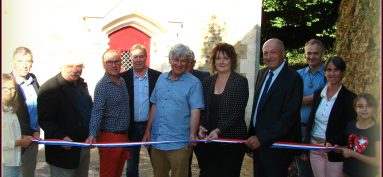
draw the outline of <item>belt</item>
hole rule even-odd
[[[117,134],[127,134],[128,131],[127,130],[123,131],[114,131],[112,132],[101,130],[103,132]]]
[[[137,122],[134,122],[134,124],[146,124],[148,122],[146,121],[141,121]]]
[[[326,143],[326,139],[316,137],[312,136],[313,141],[314,140],[319,144],[321,144]]]

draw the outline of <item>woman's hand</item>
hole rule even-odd
[[[337,152],[343,153],[341,154],[346,158],[354,157],[354,153],[357,153],[352,150],[348,148],[344,147],[338,147],[336,148]]]
[[[204,139],[205,138],[207,133],[207,129],[202,126],[199,126],[198,134],[198,138],[200,139]]]
[[[217,128],[212,131],[210,133],[206,138],[208,140],[218,139],[220,133],[220,129]]]

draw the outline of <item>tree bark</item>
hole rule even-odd
[[[340,6],[339,17],[336,26],[337,26],[335,48],[337,54],[343,57],[347,65],[346,73],[343,79],[344,85],[356,93],[367,92],[373,94],[377,100],[379,100],[381,92],[380,88],[381,82],[380,78],[381,74],[380,70],[381,66],[381,57],[380,53],[381,45],[381,36],[380,32],[381,28],[380,13],[380,0],[342,0]]]

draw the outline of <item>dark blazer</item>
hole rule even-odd
[[[256,135],[262,146],[254,151],[257,155],[257,159],[254,159],[254,163],[258,163],[270,165],[278,166],[284,168],[286,165],[286,171],[289,164],[292,159],[292,155],[291,151],[284,149],[273,149],[269,146],[278,141],[293,142],[301,142],[300,111],[303,94],[303,81],[297,72],[288,67],[286,61],[284,66],[270,87],[265,99],[263,106],[259,108],[255,128],[253,125],[253,118],[255,113],[255,109],[260,92],[268,71],[268,68],[260,70],[256,81],[254,99],[251,120],[249,128],[249,136]]]
[[[44,131],[45,139],[62,139],[67,136],[76,142],[84,142],[88,136],[89,129],[89,125],[84,123],[81,120],[79,111],[76,106],[75,99],[72,95],[71,88],[73,86],[62,77],[61,72],[41,86],[38,97],[38,108],[39,124]],[[60,146],[45,146],[45,154],[47,163],[66,169],[73,169],[78,167],[80,158],[80,147],[73,147],[69,150],[65,150]],[[81,77],[77,84],[87,90],[87,85]],[[89,104],[93,104],[91,97],[88,92],[89,98]]]
[[[249,96],[249,91],[248,82],[247,78],[236,73],[232,72],[226,84],[224,91],[222,92],[221,99],[219,103],[218,113],[217,126],[221,131],[220,137],[224,138],[243,139],[247,139],[247,129],[245,119],[245,111]],[[215,84],[218,77],[216,73],[215,75],[206,78],[203,82],[203,92],[205,104],[205,110],[202,111],[201,116],[201,125],[207,129],[209,120],[210,109],[211,97],[214,93]]]
[[[130,110],[130,118],[131,116],[129,130],[128,134],[132,134],[134,131],[134,87],[133,74],[133,70],[132,68],[120,74],[121,77],[124,78],[129,95]],[[156,83],[159,76],[160,76],[161,72],[148,68],[148,72],[149,88],[149,99],[151,95]],[[150,108],[152,104],[150,101]]]
[[[22,135],[27,135],[32,136],[35,131],[30,126],[30,118],[28,108],[25,101],[26,101],[26,99],[21,89],[20,85],[18,85],[18,95],[19,107],[16,113],[19,121]],[[29,76],[33,78],[34,82],[33,85],[35,88],[36,93],[38,94],[38,90],[40,86],[38,82],[37,81],[36,77],[33,73],[29,73]],[[12,75],[13,77],[13,72]]]
[[[356,120],[356,113],[353,106],[353,102],[356,97],[354,93],[350,91],[343,85],[340,90],[333,106],[331,110],[327,126],[326,133],[326,141],[333,145],[338,144],[336,145],[342,146],[347,145],[343,136],[346,126],[350,120]],[[322,99],[320,95],[322,89],[318,89],[318,90],[314,92],[312,107],[310,114],[309,121],[307,126],[306,135],[307,135],[304,140],[305,143],[309,143],[311,139],[312,131],[314,125],[315,119],[315,115]],[[342,154],[338,153],[330,152],[328,154],[329,161],[342,161],[343,159]]]
[[[201,82],[209,76],[210,76],[210,73],[208,72],[197,70],[193,70],[191,74],[199,79]]]

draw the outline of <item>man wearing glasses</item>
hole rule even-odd
[[[86,141],[89,143],[100,142],[104,143],[121,142],[128,142],[128,130],[130,122],[129,100],[129,96],[124,79],[119,74],[121,67],[121,61],[120,54],[114,50],[109,50],[104,53],[102,58],[105,71],[105,74],[97,84],[94,93],[94,104],[91,115],[89,130],[89,136]],[[120,177],[126,160],[128,159],[129,155],[127,148],[99,148],[100,166],[100,177]]]

